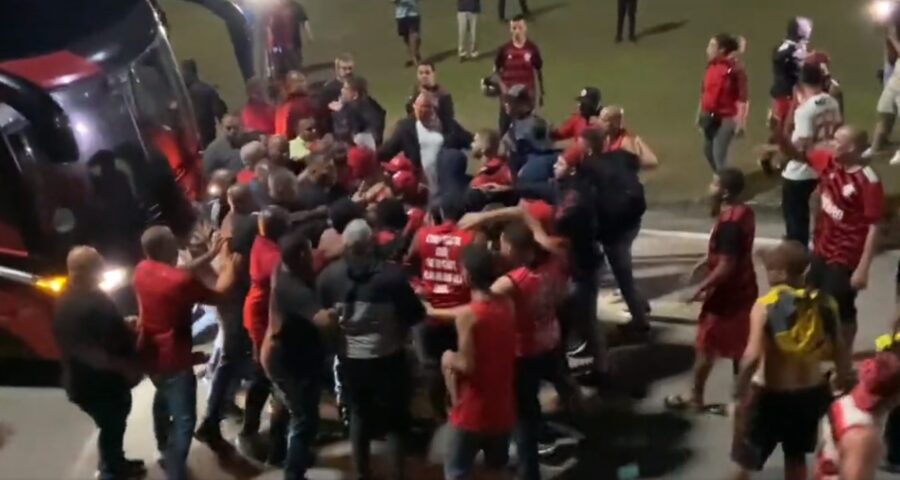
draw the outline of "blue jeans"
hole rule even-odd
[[[239,307],[229,305],[220,307],[219,311],[221,316],[222,326],[220,333],[222,340],[220,360],[212,375],[208,400],[206,417],[204,421],[218,426],[222,418],[222,409],[229,402],[233,400],[233,394],[239,381],[251,368],[251,348],[249,338],[242,324],[242,315]]]
[[[480,451],[484,451],[484,461],[486,468],[494,470],[503,470],[508,462],[509,433],[490,435],[466,431],[448,424],[449,431],[446,456],[444,466],[444,476],[446,480],[459,480],[471,478],[476,456]]]
[[[544,354],[528,357],[521,357],[516,360],[515,385],[518,419],[514,434],[518,460],[518,480],[540,480],[540,470],[538,448],[538,442],[543,418],[538,396],[542,379],[554,376],[558,369],[558,352],[549,352]]]
[[[175,374],[154,376],[150,377],[156,389],[153,401],[153,426],[158,448],[164,456],[167,480],[185,480],[187,476],[186,462],[196,421],[196,379],[192,370],[189,369]]]
[[[314,464],[314,456],[312,452],[312,448],[318,432],[319,420],[319,403],[321,392],[321,383],[318,377],[318,372],[305,377],[270,370],[274,396],[286,407],[290,417],[287,436],[287,452],[285,460],[285,480],[303,480],[308,468]]]

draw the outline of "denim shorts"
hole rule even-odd
[[[471,477],[476,457],[479,452],[484,451],[484,462],[487,469],[500,470],[507,466],[509,459],[510,434],[482,434],[466,431],[448,424],[449,432],[447,442],[447,449],[444,467],[445,478],[449,480],[466,479]]]

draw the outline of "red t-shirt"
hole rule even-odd
[[[579,112],[574,112],[558,129],[554,129],[551,133],[551,138],[554,140],[562,140],[574,138],[578,138],[584,130],[588,128],[589,126],[588,120]]]
[[[469,305],[475,317],[475,322],[472,333],[474,342],[475,369],[468,375],[461,377],[458,386],[458,400],[450,410],[450,423],[455,427],[468,432],[493,435],[511,432],[516,419],[515,413],[514,378],[516,353],[515,344],[515,315],[510,302],[506,299],[493,299],[486,301],[474,301]]]
[[[470,187],[477,188],[490,184],[494,184],[504,186],[511,186],[513,182],[512,173],[504,159],[495,157],[488,160],[471,180]]]
[[[729,58],[716,58],[709,62],[706,69],[702,85],[701,108],[703,112],[714,114],[722,118],[731,118],[737,114],[737,104],[748,101],[748,85],[746,71],[739,63]]]
[[[807,157],[810,166],[819,174],[821,195],[820,210],[817,217],[813,243],[815,255],[821,257],[826,263],[843,265],[851,269],[856,268],[862,256],[864,245],[870,226],[880,221],[884,208],[884,190],[875,171],[869,166],[859,166],[846,168],[836,162],[832,150],[818,149],[808,152]]]
[[[293,140],[297,135],[297,127],[299,120],[306,118],[313,118],[315,112],[310,98],[304,94],[294,94],[289,96],[276,108],[275,115],[275,133],[283,136],[289,140]]]
[[[462,270],[461,261],[462,250],[474,240],[473,232],[458,229],[454,223],[447,222],[440,225],[422,228],[418,233],[415,240],[418,248],[418,253],[421,260],[421,286],[426,300],[437,308],[450,308],[468,303],[470,298],[470,290]]]
[[[271,277],[280,259],[280,253],[277,243],[265,237],[257,236],[251,249],[249,265],[251,285],[245,300],[243,311],[243,319],[244,325],[253,343],[257,348],[261,346],[268,324],[269,297],[271,292]]]
[[[191,327],[192,321],[192,310],[195,304],[208,302],[215,294],[189,272],[166,264],[151,260],[142,260],[134,270],[133,283],[139,307],[138,350],[149,374],[167,374],[176,373],[192,367],[191,353],[192,347]]]
[[[550,257],[535,268],[524,266],[517,268],[506,274],[515,287],[513,295],[516,317],[516,352],[518,357],[529,357],[546,353],[556,348],[560,342],[560,327],[557,315],[557,309],[565,294],[567,280],[563,261],[556,257]]]
[[[256,177],[254,172],[245,168],[239,171],[236,176],[236,181],[240,184],[245,185],[249,185]]]
[[[528,40],[519,48],[511,41],[502,46],[495,57],[495,67],[500,77],[501,82],[508,88],[518,84],[526,86],[531,96],[535,99],[535,89],[536,85],[535,72],[542,69],[543,63],[541,54],[537,46],[529,40]]]
[[[755,214],[751,208],[743,204],[738,204],[725,209],[719,215],[711,232],[708,247],[708,272],[712,272],[726,255],[733,258],[737,261],[733,273],[710,291],[708,293],[702,308],[707,313],[727,317],[737,312],[742,312],[754,303],[758,296],[758,286],[753,261],[753,247],[755,236]]]
[[[244,130],[248,132],[257,132],[269,135],[275,133],[275,107],[269,104],[262,102],[248,101],[245,105],[241,113],[241,121]]]

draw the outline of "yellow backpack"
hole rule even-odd
[[[831,339],[838,334],[835,330],[839,313],[836,304],[833,299],[814,290],[798,289],[785,285],[777,285],[759,300],[767,307],[767,328],[779,350],[789,355],[814,355],[823,356],[831,351]]]

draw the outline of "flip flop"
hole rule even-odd
[[[696,403],[688,397],[678,394],[665,397],[664,402],[665,407],[671,410],[680,411],[686,411],[694,413],[698,413],[704,410],[705,406]]]

